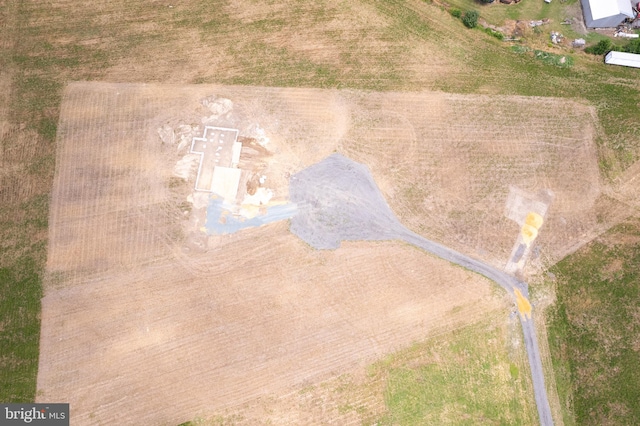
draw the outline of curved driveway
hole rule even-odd
[[[365,165],[355,162],[339,154],[334,154],[294,175],[290,179],[290,200],[298,205],[298,214],[291,219],[290,231],[309,244],[317,249],[337,249],[343,240],[402,240],[443,259],[489,278],[512,295],[520,312],[520,318],[533,381],[534,392],[541,426],[549,426],[553,424],[545,386],[542,366],[528,294],[528,284],[483,262],[424,238],[403,226],[390,208]]]
[[[514,303],[516,299],[514,290],[518,289],[524,297],[528,297],[528,288],[527,284],[508,274],[480,261],[467,256],[424,238],[407,229],[403,233],[399,234],[398,238],[450,262],[480,274],[490,279],[502,287],[514,297]],[[553,426],[553,421],[545,385],[542,365],[532,313],[525,314],[521,311],[519,316],[523,331],[525,344],[531,371],[536,403],[541,426]]]

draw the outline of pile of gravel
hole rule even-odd
[[[421,236],[404,227],[396,217],[379,190],[368,169],[365,165],[355,162],[339,154],[334,154],[292,176],[290,180],[290,200],[298,206],[298,214],[291,219],[290,231],[316,249],[337,249],[343,241],[384,240],[402,240],[441,258],[485,276],[512,293],[514,288],[518,288],[524,296],[528,298],[528,285],[517,278],[476,259],[472,258]]]
[[[298,214],[291,219],[290,231],[316,249],[337,249],[343,240],[402,240],[441,258],[487,277],[502,287],[515,298],[514,293],[516,288],[528,298],[528,287],[526,283],[503,271],[425,238],[402,226],[389,207],[376,185],[367,167],[338,154],[334,154],[322,161],[292,176],[290,182],[290,200],[298,205]],[[520,316],[533,382],[538,411],[542,425],[552,425],[553,421],[547,397],[542,366],[533,319],[528,320]]]
[[[333,154],[320,162],[307,168],[292,176],[290,180],[290,200],[298,205],[298,214],[291,219],[290,231],[315,248],[320,249],[337,249],[343,240],[385,240],[396,239],[403,228],[381,194],[367,167],[338,154]]]

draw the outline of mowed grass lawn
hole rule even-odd
[[[387,412],[377,419],[373,424],[387,425],[474,425],[487,423],[510,425],[517,424],[524,425],[537,423],[536,405],[531,397],[533,391],[524,345],[514,346],[512,342],[522,340],[518,319],[514,318],[509,330],[506,318],[502,317],[476,324],[414,345],[374,365],[371,370],[374,377],[381,377],[385,384],[384,396]]]
[[[348,2],[248,1],[181,1],[173,5],[168,3],[109,0],[99,3],[2,1],[0,63],[4,78],[9,80],[8,96],[0,107],[3,115],[0,142],[0,401],[30,401],[35,398],[39,333],[39,314],[46,255],[48,205],[55,165],[55,138],[62,91],[67,82],[75,80],[101,80],[126,82],[209,83],[412,91],[419,90],[563,97],[586,100],[596,107],[601,130],[598,140],[601,167],[606,176],[614,177],[639,158],[640,130],[637,125],[637,111],[640,104],[636,70],[603,66],[601,59],[570,51],[576,62],[569,68],[559,68],[535,59],[531,54],[514,52],[508,45],[476,29],[468,30],[439,5],[417,0],[357,1]],[[540,19],[543,12],[532,0],[526,0],[505,14],[536,14],[530,19]],[[481,17],[498,21],[499,4],[491,8],[478,7]],[[410,379],[429,373],[428,369],[406,375]],[[561,2],[552,3],[553,11],[561,7]],[[402,393],[401,379],[394,386]],[[390,390],[389,407],[395,403]],[[461,9],[472,3],[459,3]]]
[[[549,337],[559,394],[565,413],[565,424],[592,425],[625,425],[640,424],[640,304],[640,220],[635,218],[613,228],[606,234],[555,266],[553,270],[557,277],[556,284],[558,303],[550,313]]]

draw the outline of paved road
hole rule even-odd
[[[518,289],[524,297],[528,297],[528,288],[527,284],[504,272],[475,259],[469,257],[420,236],[407,229],[404,233],[399,234],[398,238],[450,262],[464,267],[490,279],[502,287],[514,297],[514,303],[516,299],[514,290]],[[533,318],[533,310],[525,314],[520,312],[520,320],[524,335],[525,344],[532,376],[534,391],[537,408],[541,426],[553,426],[553,421],[545,385],[542,365]]]
[[[499,285],[512,295],[519,311],[533,382],[535,397],[541,425],[546,426],[553,425],[544,379],[531,308],[528,298],[528,285],[503,271],[422,237],[403,226],[389,207],[366,166],[351,160],[339,154],[333,154],[325,159],[293,175],[290,181],[290,200],[298,205],[298,214],[291,219],[290,231],[317,249],[337,249],[344,240],[402,240],[448,261],[485,276]]]

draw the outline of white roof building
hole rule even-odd
[[[611,51],[605,57],[605,63],[609,64],[640,68],[640,54],[627,53],[623,52]]]
[[[591,28],[611,28],[616,27],[620,24],[627,18],[634,18],[634,14],[632,6],[631,0],[581,0],[586,27]]]
[[[237,194],[242,171],[237,168],[241,156],[242,143],[237,141],[239,131],[235,129],[205,126],[203,137],[193,137],[190,153],[200,154],[200,161],[195,184],[195,190],[215,193],[233,204]]]

